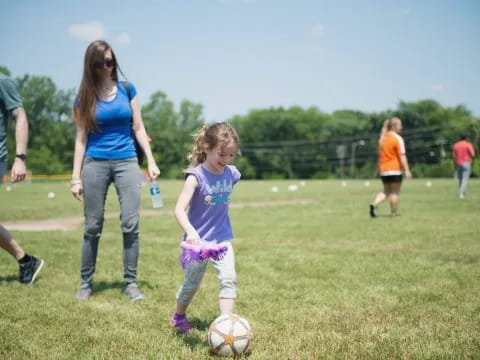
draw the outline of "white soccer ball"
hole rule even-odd
[[[277,186],[273,186],[272,188],[272,192],[278,192],[279,190],[279,188]]]
[[[208,333],[208,342],[213,353],[224,356],[237,356],[246,352],[252,342],[253,336],[251,328],[247,320],[236,314],[224,314],[215,319],[210,325]]]
[[[8,192],[12,190],[12,187],[9,185],[6,186],[6,191]]]
[[[298,190],[298,186],[294,184],[290,185],[288,187],[289,192],[290,191],[294,191]]]
[[[427,187],[431,187],[432,185],[433,184],[429,181],[427,181],[426,184]]]
[[[49,197],[47,198],[53,199],[55,197],[55,193],[53,192],[49,192],[47,196]]]

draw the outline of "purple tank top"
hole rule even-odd
[[[197,231],[202,240],[220,242],[233,239],[233,234],[228,213],[230,198],[234,185],[239,181],[241,174],[235,166],[229,165],[225,168],[223,174],[215,174],[208,171],[201,164],[192,169],[188,169],[185,174],[185,178],[191,175],[195,176],[198,182],[198,185],[191,200],[188,215],[189,220],[192,225]],[[185,241],[185,233],[183,238]]]

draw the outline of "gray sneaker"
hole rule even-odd
[[[78,290],[76,294],[76,299],[80,301],[84,301],[88,299],[92,294],[92,290],[91,286],[81,286]]]
[[[124,294],[128,296],[131,301],[134,302],[138,300],[144,300],[146,299],[139,289],[137,284],[135,283],[130,283],[132,284],[128,284],[125,289]]]

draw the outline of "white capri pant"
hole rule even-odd
[[[223,259],[218,261],[210,259],[203,262],[191,262],[184,271],[185,275],[184,282],[180,287],[176,295],[176,298],[178,302],[184,305],[190,304],[200,285],[208,263],[210,261],[214,266],[219,283],[219,297],[235,299],[237,296],[237,287],[234,251],[231,242],[224,242],[224,244],[228,249]]]

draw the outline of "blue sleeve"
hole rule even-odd
[[[239,170],[238,170],[236,166],[230,165],[229,166],[229,167],[232,172],[232,173],[234,180],[234,184],[235,184],[240,180],[241,176],[241,174]]]
[[[197,168],[188,168],[190,169],[185,170],[184,175],[184,179],[186,180],[188,176],[192,175],[196,178],[199,185],[201,184],[201,177],[199,173]]]
[[[132,82],[127,82],[129,91],[130,91],[130,98],[129,96],[130,101],[134,99],[137,94],[137,91],[135,87]],[[127,90],[125,89],[124,84],[125,83],[120,82],[116,85],[119,87],[121,87],[123,92],[128,96]]]
[[[131,99],[134,99],[137,94],[137,91],[134,85],[132,84],[134,83],[128,82],[129,87],[131,95]]]

